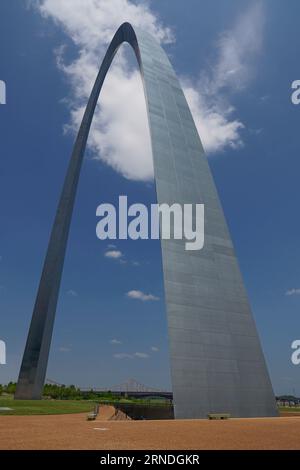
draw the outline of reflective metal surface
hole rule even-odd
[[[205,242],[202,251],[185,251],[185,241],[162,240],[162,253],[170,349],[171,371],[175,413],[175,418],[197,418],[206,417],[208,413],[229,413],[234,417],[276,416],[277,412],[271,384],[230,236],[209,167],[191,114],[177,77],[163,49],[148,33],[133,29],[130,24],[124,23],[113,38],[102,64],[90,97],[75,144],[52,231],[17,386],[16,398],[40,398],[44,383],[62,270],[72,211],[85,147],[94,111],[103,82],[118,47],[125,41],[133,47],[138,60],[143,80],[150,128],[158,203],[205,203]]]

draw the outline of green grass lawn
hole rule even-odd
[[[12,411],[0,411],[0,420],[2,415],[38,415],[61,414],[80,413],[85,412],[87,413],[93,410],[95,403],[91,401],[69,400],[15,400],[6,397],[2,399],[0,396],[0,408],[5,407],[12,408]]]
[[[279,407],[279,411],[282,412],[284,412],[299,413],[300,416],[300,408],[298,407]]]
[[[0,410],[0,420],[2,415],[41,415],[58,414],[81,413],[87,413],[93,410],[96,402],[106,404],[122,403],[153,406],[169,406],[165,399],[127,399],[123,397],[114,397],[108,396],[98,397],[94,400],[60,400],[56,399],[50,400],[14,400],[12,395],[2,395],[0,398],[0,408],[10,408],[13,410]]]

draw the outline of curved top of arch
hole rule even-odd
[[[126,42],[131,46],[137,59],[143,84],[148,120],[150,129],[153,159],[156,159],[156,149],[155,142],[168,143],[167,134],[177,134],[179,139],[188,143],[193,139],[196,143],[197,151],[203,153],[203,148],[186,100],[176,75],[166,53],[152,35],[133,26],[126,21],[117,30],[108,48],[102,63],[91,94],[86,109],[79,133],[80,138],[79,145],[82,149],[83,140],[86,142],[94,112],[102,86],[115,55],[122,43]],[[189,135],[183,135],[187,126],[189,130]],[[167,152],[167,146],[165,146],[165,156]],[[77,147],[75,143],[74,152]]]

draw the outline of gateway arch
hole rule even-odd
[[[161,240],[165,295],[169,337],[171,376],[176,418],[204,418],[209,413],[229,413],[235,417],[276,416],[277,412],[272,387],[236,257],[214,182],[189,108],[178,80],[165,52],[150,34],[133,28],[129,23],[123,23],[117,31],[107,51],[90,96],[74,146],[57,210],[41,277],[15,394],[15,399],[40,399],[43,389],[70,224],[83,157],[93,115],[106,74],[118,49],[123,42],[129,43],[135,51],[143,81],[151,138],[158,203],[205,204],[205,247],[199,251],[185,251],[185,240]]]

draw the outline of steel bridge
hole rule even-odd
[[[101,394],[110,392],[118,396],[126,396],[134,398],[143,398],[147,397],[158,398],[165,398],[171,400],[173,399],[173,393],[169,391],[147,386],[137,381],[136,379],[130,378],[126,382],[107,388],[92,388],[94,387],[86,388],[80,388],[82,393],[88,393],[92,392]]]

